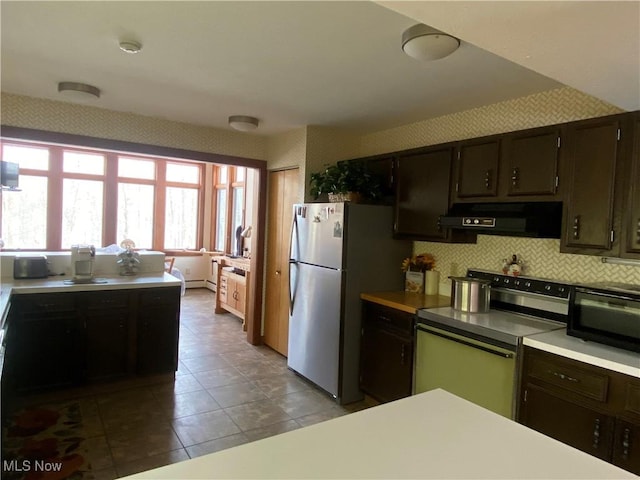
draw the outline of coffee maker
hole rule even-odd
[[[85,282],[90,283],[93,279],[93,266],[95,258],[95,247],[92,245],[84,245],[71,245],[71,264],[73,276],[73,281],[78,283]]]

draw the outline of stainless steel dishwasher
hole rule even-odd
[[[467,276],[491,281],[491,303],[488,313],[472,313],[462,312],[449,307],[419,310],[416,327],[416,343],[414,363],[414,394],[437,388],[441,388],[506,417],[515,418],[515,411],[518,377],[518,354],[524,336],[566,327],[570,286],[566,284],[528,277],[515,277],[477,270],[469,270]]]

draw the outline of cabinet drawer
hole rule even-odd
[[[373,323],[376,327],[388,329],[402,333],[407,336],[413,336],[414,322],[414,315],[407,312],[405,312],[388,307],[369,302],[365,302],[365,321],[368,323]]]
[[[31,294],[22,296],[16,295],[12,300],[13,306],[22,313],[41,313],[64,312],[75,311],[76,307],[76,297],[72,294]]]
[[[162,288],[145,291],[140,293],[140,306],[153,306],[155,307],[168,305],[172,306],[179,302],[180,294],[179,286],[175,288]]]
[[[553,358],[553,359],[535,355],[531,358],[531,362],[529,366],[529,376],[549,384],[554,385],[585,397],[601,402],[605,402],[607,398],[609,379],[607,375],[585,370],[560,359]]]
[[[88,309],[93,310],[99,310],[115,308],[125,308],[129,307],[129,292],[108,291],[110,292],[96,292],[87,293],[85,297],[86,299]]]
[[[628,382],[626,388],[626,393],[624,405],[624,410],[639,415],[640,415],[640,383]]]

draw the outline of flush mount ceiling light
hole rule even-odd
[[[419,60],[426,61],[441,59],[453,53],[459,46],[460,42],[457,38],[423,24],[417,24],[404,31],[402,38],[402,48],[405,53],[411,57]]]
[[[259,121],[257,118],[249,116],[239,115],[234,115],[229,117],[228,121],[230,126],[235,129],[241,131],[250,131],[254,130],[258,127]]]
[[[142,48],[142,44],[139,42],[131,40],[124,40],[126,41],[121,41],[119,44],[119,48],[124,52],[131,54],[135,54],[140,52]]]
[[[100,89],[94,86],[82,83],[74,82],[58,82],[58,92],[62,93],[71,98],[72,97],[78,99],[85,99],[93,97],[99,98],[101,93]]]

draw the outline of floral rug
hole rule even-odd
[[[8,480],[60,480],[64,479],[77,480],[93,479],[84,442],[81,407],[78,403],[68,403],[56,406],[44,406],[30,407],[16,411],[11,415],[3,429],[2,446],[2,461],[1,478]]]

